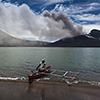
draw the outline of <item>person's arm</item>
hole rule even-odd
[[[37,70],[40,66],[42,64],[39,64],[36,69]]]

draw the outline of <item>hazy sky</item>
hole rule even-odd
[[[21,38],[29,39],[42,40],[53,41],[61,38],[77,36],[78,35],[89,33],[91,29],[100,29],[100,0],[0,0],[0,29],[13,36]]]

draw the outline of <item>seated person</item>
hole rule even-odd
[[[37,68],[39,72],[41,72],[45,71],[45,64],[46,66],[45,61],[43,58],[42,60],[36,69],[37,71]]]

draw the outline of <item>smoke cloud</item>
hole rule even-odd
[[[37,14],[29,8],[29,6],[25,4],[20,5],[22,6],[13,5],[15,4],[1,3],[0,1],[0,29],[11,35],[15,37],[22,38],[33,38],[37,40],[43,40],[52,41],[58,39],[69,37],[73,37],[79,35],[86,34],[83,31],[83,27],[80,25],[74,25],[73,21],[66,15],[60,12],[51,12],[45,11],[41,14]]]
[[[53,28],[57,27],[55,28],[60,31],[58,33],[58,34],[57,33],[56,31],[55,34],[57,34],[57,37],[58,35],[59,34],[62,38],[67,37],[71,37],[79,35],[85,34],[83,31],[83,27],[80,25],[79,24],[75,25],[74,24],[72,20],[66,15],[61,12],[54,12],[48,13],[50,12],[47,11],[43,12],[44,17],[48,17],[51,21],[52,19],[52,22],[47,24],[49,24],[48,27],[49,25],[54,27]],[[50,30],[55,30],[51,28],[53,27],[49,27]],[[56,22],[57,25],[55,25]]]

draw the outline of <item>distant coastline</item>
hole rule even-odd
[[[11,36],[7,34],[2,31],[0,31],[0,47],[100,47],[100,31],[95,29],[93,30],[89,33],[90,34],[76,36],[71,38],[65,38],[60,40],[53,43],[46,42],[40,41],[32,41],[21,39],[16,38]]]

